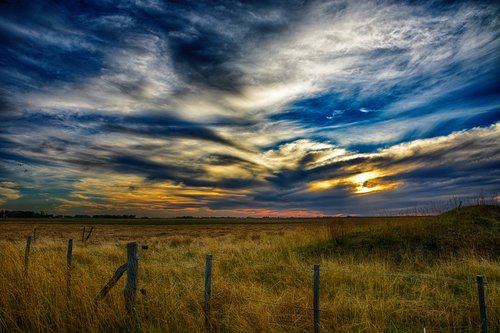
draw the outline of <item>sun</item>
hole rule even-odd
[[[389,190],[396,188],[399,184],[399,182],[386,182],[381,179],[389,175],[390,174],[377,170],[373,170],[371,171],[363,172],[349,177],[311,182],[308,186],[310,191],[320,191],[329,189],[342,184],[348,185],[352,189],[352,193],[357,194],[366,194]]]

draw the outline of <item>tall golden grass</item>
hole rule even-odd
[[[71,298],[66,294],[66,243],[58,240],[39,240],[34,244],[28,272],[24,272],[24,242],[0,241],[0,329],[4,332],[107,332],[126,331],[149,332],[200,332],[204,331],[203,296],[205,254],[213,254],[212,323],[214,332],[313,332],[312,313],[312,264],[321,264],[320,290],[321,326],[323,332],[422,332],[424,327],[429,332],[478,332],[480,323],[475,276],[482,273],[490,283],[485,286],[490,328],[500,328],[500,274],[498,258],[483,257],[472,250],[430,261],[422,257],[409,257],[396,263],[382,255],[361,258],[355,253],[344,253],[340,256],[310,256],[303,250],[322,242],[328,242],[338,236],[373,228],[389,228],[388,222],[380,219],[375,223],[347,223],[341,227],[314,229],[303,228],[271,234],[256,231],[231,233],[216,237],[208,235],[197,237],[185,235],[147,241],[148,250],[139,250],[139,288],[145,289],[145,294],[138,294],[137,317],[134,322],[128,321],[123,301],[123,278],[98,305],[93,300],[118,266],[126,261],[126,241],[83,244],[75,241]]]

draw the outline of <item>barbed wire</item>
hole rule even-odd
[[[370,272],[365,272],[361,274],[370,275],[374,275],[392,277],[396,277],[412,279],[423,280],[431,280],[452,282],[461,283],[477,283],[477,281],[473,279],[447,277],[441,276],[419,275],[401,272],[392,273]],[[296,263],[284,263],[282,262],[262,263],[262,261],[249,260],[245,260],[246,263],[250,263],[253,265],[257,265],[262,267],[279,266],[289,266],[301,268],[307,270],[313,270],[313,264],[308,265],[304,264]],[[326,267],[320,265],[320,271],[324,271],[336,273],[351,274],[358,275],[361,273],[357,271],[353,271],[342,269],[334,269]],[[492,280],[485,279],[484,283],[492,285],[500,285],[500,281]],[[217,258],[212,257],[212,262],[225,263],[225,261]],[[242,258],[233,258],[239,260]]]
[[[358,275],[381,276],[417,280],[424,280],[445,282],[452,283],[459,283],[474,284],[478,282],[473,279],[447,277],[441,276],[419,275],[400,272],[393,273],[371,272],[361,272],[363,273],[338,268],[334,269],[320,265],[320,271],[333,273]],[[250,264],[254,267],[259,267],[272,268],[288,266],[312,271],[313,267],[304,264],[296,263],[277,262],[263,263],[262,261],[250,260],[246,260],[245,262]],[[164,258],[139,257],[139,261],[153,261],[158,263],[165,262]],[[205,265],[202,261],[198,264],[186,265],[182,265],[182,267],[189,268],[199,267],[204,270]],[[484,284],[494,286],[500,285],[500,281],[485,279]],[[105,257],[109,259],[120,259],[116,257],[94,253],[88,253],[89,256]],[[227,260],[212,257],[212,262],[220,264],[222,263],[229,264]],[[156,264],[156,266],[167,267],[171,267],[175,263],[167,264]]]
[[[346,274],[354,274],[359,276],[361,274],[373,276],[372,275],[404,278],[418,280],[431,280],[447,282],[462,283],[477,283],[473,279],[445,277],[440,277],[425,275],[419,275],[407,273],[393,273],[367,272],[361,273],[357,271],[348,271],[344,269],[333,269],[328,267],[320,266],[321,271]],[[262,261],[252,260],[247,258],[244,262],[250,263],[254,266],[264,267],[289,266],[308,270],[312,270],[312,264],[307,265],[305,264],[285,262],[275,262],[263,263]],[[240,260],[243,258],[227,253],[217,253],[212,256],[212,261],[218,263],[226,263],[231,260]],[[74,257],[89,255],[90,256],[106,258],[110,260],[117,260],[120,258],[115,256],[95,253],[87,253],[83,254],[75,254]],[[30,251],[30,255],[36,255],[44,252],[33,244]],[[485,279],[484,284],[494,286],[500,286],[500,281]],[[142,257],[138,260],[147,261],[154,261],[161,262],[165,260],[161,258]],[[151,253],[161,253],[158,251],[152,250]],[[168,264],[159,266],[168,266]],[[185,267],[194,267],[195,265]],[[218,259],[222,257],[225,259]],[[61,251],[64,249],[62,246]]]
[[[393,273],[371,272],[361,272],[363,273],[342,269],[334,269],[322,267],[320,265],[320,271],[353,275],[367,275],[374,276],[372,275],[391,277],[395,277],[411,279],[420,280],[431,280],[461,283],[474,284],[478,282],[473,279],[461,278],[463,279],[457,278],[447,277],[441,276],[419,275],[407,273],[399,272]],[[484,284],[496,285],[500,283],[500,281],[494,280],[486,280],[485,278]]]
[[[436,281],[451,283],[459,283],[474,284],[477,282],[473,279],[459,278],[437,276],[421,275],[399,272],[392,273],[372,272],[363,272],[347,270],[343,269],[326,267],[320,265],[320,271],[337,274],[346,274],[360,276],[360,275],[381,276],[406,279]],[[308,265],[299,263],[279,262],[272,262],[264,263],[260,261],[248,259],[244,261],[254,267],[275,268],[284,266],[308,270],[312,270],[312,265]],[[75,253],[73,257],[77,260],[81,259],[86,256],[104,258],[111,260],[120,260],[119,256],[96,253]],[[154,266],[167,267],[172,267],[173,263],[160,264],[166,260],[163,258],[140,257],[139,260],[143,262],[150,261],[158,262]],[[212,257],[212,262],[220,264],[230,264],[230,259],[241,260],[241,258],[233,257],[223,254],[226,259],[220,259],[218,254],[216,258]],[[484,284],[495,287],[500,286],[500,281],[485,279]],[[203,269],[205,265],[201,262],[198,264],[186,265],[182,265],[183,268],[194,268],[199,267]],[[30,253],[30,255],[36,256],[44,252],[32,247]]]
[[[361,295],[356,295],[349,290],[335,287],[335,291],[341,291],[346,292],[349,296],[349,297],[354,299],[358,299],[363,302],[379,301],[382,299],[379,297],[366,297],[366,293],[360,294]],[[468,308],[475,306],[476,300],[473,302],[459,302],[455,301],[452,303],[449,302],[449,300],[443,300],[442,305],[453,307],[457,307],[456,306]],[[425,304],[425,300],[414,299],[398,298],[394,299],[394,298],[390,296],[387,298],[397,304],[402,303]]]
[[[413,274],[402,272],[387,273],[381,272],[355,272],[350,270],[320,266],[320,271],[329,273],[340,274],[345,274],[357,276],[363,275],[373,277],[374,275],[395,278],[418,280],[434,281],[450,283],[473,284],[477,282],[473,279],[448,277],[418,274]],[[275,269],[278,267],[290,267],[312,271],[314,265],[301,263],[284,261],[274,262],[263,262],[260,260],[239,257],[232,254],[219,254],[212,256],[212,261],[218,264],[230,264],[234,261],[240,261],[243,259],[248,266]],[[156,257],[142,256],[137,259],[142,262],[155,262],[154,267],[164,267],[173,268],[177,264],[169,262],[164,258]],[[108,260],[120,260],[120,256],[105,254],[87,252],[74,254],[74,259],[78,261],[86,256],[104,258]],[[64,247],[56,248],[57,251],[32,246],[30,250],[30,255],[35,256],[46,253],[55,254],[63,253]],[[262,300],[247,298],[248,301],[276,306],[289,307],[288,305]],[[182,269],[191,269],[196,268],[201,270],[205,269],[203,261],[189,265],[182,265]],[[500,281],[485,279],[484,284],[488,286],[496,287],[500,285]],[[411,303],[415,304],[420,302],[417,300],[402,299],[397,302]],[[342,289],[337,287],[336,290],[344,291],[351,297],[356,297],[352,291]],[[292,306],[291,307],[308,311],[314,309],[304,307]],[[486,307],[495,309],[500,308],[500,306],[490,305]],[[470,303],[463,303],[458,306],[470,307]],[[51,270],[47,265],[40,265],[47,270]],[[148,253],[157,254],[162,253],[158,251],[152,251]],[[152,281],[156,284],[159,279]],[[326,311],[324,308],[318,311]]]
[[[431,280],[448,282],[461,283],[474,284],[478,282],[474,279],[458,278],[447,277],[441,276],[419,275],[407,273],[402,273],[398,272],[394,273],[370,272],[361,272],[363,273],[342,269],[333,269],[326,267],[320,265],[320,272],[328,272],[344,274],[355,275],[357,276],[362,275],[367,275],[371,276],[375,275],[379,276],[392,277],[420,280]],[[500,285],[500,281],[492,280],[485,279],[484,284],[495,285]],[[295,263],[296,268],[298,266],[308,270],[312,270],[314,268],[303,265],[296,265]],[[270,266],[265,264],[260,264],[263,266]],[[281,266],[285,266],[288,264],[282,264]]]

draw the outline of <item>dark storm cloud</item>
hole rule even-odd
[[[154,162],[134,156],[122,156],[118,155],[110,158],[107,162],[105,167],[121,172],[123,172],[148,175],[146,176],[150,179],[169,179],[174,180],[179,177],[178,173],[186,174],[190,174],[197,177],[196,173],[191,170],[183,169],[169,165]]]
[[[203,31],[194,36],[175,36],[169,38],[169,45],[174,67],[178,73],[187,81],[196,84],[203,84],[209,87],[228,90],[238,90],[242,84],[239,81],[243,74],[232,68],[228,63],[237,49],[237,45],[231,45],[231,41],[225,41],[214,32]]]
[[[209,128],[172,117],[156,116],[141,116],[139,117],[121,117],[114,120],[116,121],[107,121],[102,127],[102,131],[116,132],[141,136],[164,138],[187,138],[211,141],[220,144],[232,147],[237,147],[237,145],[229,140],[221,137]]]
[[[145,176],[149,180],[167,180],[190,186],[211,187],[217,187],[225,189],[237,189],[250,188],[260,183],[258,181],[250,179],[244,180],[236,178],[228,178],[220,180],[216,180],[202,179],[206,175],[203,170],[196,166],[190,167],[187,165],[177,165],[153,162],[151,160],[133,156],[116,155],[112,157],[103,164],[99,165],[104,169],[108,169],[122,173],[127,173]]]
[[[221,1],[214,3],[196,2],[196,4],[180,8],[182,12],[188,11],[193,15],[187,15],[181,25],[174,30],[169,31],[168,40],[170,55],[177,73],[190,83],[223,90],[238,91],[243,85],[242,81],[244,73],[239,70],[236,64],[248,49],[249,44],[254,46],[285,31],[295,21],[300,18],[300,13],[307,7],[304,1],[286,1],[282,2],[250,1],[237,4],[225,1]],[[261,19],[271,11],[281,11],[282,19],[276,21]]]
[[[332,178],[339,177],[344,177],[353,173],[345,170],[352,166],[363,165],[372,159],[369,157],[360,157],[347,160],[336,162],[306,170],[301,168],[295,169],[284,169],[274,173],[274,174],[266,179],[269,181],[279,187],[292,188],[300,184],[304,185],[311,181],[323,179],[330,177]]]
[[[138,137],[151,137],[166,140],[188,138],[211,142],[226,146],[235,147],[231,142],[220,137],[208,129],[171,117],[144,116],[140,117],[121,117],[93,115],[62,115],[36,114],[29,116],[29,123],[26,118],[11,119],[11,124],[16,124],[9,133],[0,136],[5,138],[0,146],[1,159],[34,165],[44,165],[75,166],[87,171],[94,170],[140,175],[150,180],[167,180],[192,186],[217,186],[223,188],[245,188],[257,184],[256,180],[227,179],[219,180],[202,179],[205,174],[202,161],[215,165],[240,164],[250,168],[255,164],[235,156],[214,154],[206,158],[196,158],[190,161],[175,160],[175,153],[173,158],[163,163],[152,161],[157,156],[163,154],[163,144],[149,145],[131,145],[126,150],[112,143],[94,143],[90,137],[86,138],[88,134],[96,135],[105,133],[107,136],[115,134]],[[22,143],[8,140],[6,136],[20,130],[24,132],[44,130],[52,135],[42,134],[42,141],[35,137],[31,140]],[[63,138],[55,136],[62,130],[68,129],[80,133],[78,137],[71,135]],[[12,147],[24,154],[11,152]],[[169,145],[176,145],[174,141]]]
[[[237,145],[229,140],[222,137],[209,128],[202,125],[180,119],[173,116],[149,115],[145,114],[140,116],[120,116],[93,114],[73,114],[57,115],[42,113],[37,113],[19,117],[9,117],[9,121],[12,131],[6,130],[12,133],[21,128],[27,128],[34,129],[40,127],[51,127],[56,128],[79,129],[85,133],[92,134],[114,132],[139,136],[167,139],[170,138],[189,138],[209,141],[232,147],[237,147]],[[58,143],[68,145],[76,142],[67,141],[51,138],[53,144]]]

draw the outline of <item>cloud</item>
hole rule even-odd
[[[236,209],[232,210],[226,210],[228,211],[220,210],[216,212],[222,215],[226,213],[231,216],[256,217],[271,217],[284,218],[288,217],[299,218],[322,217],[326,216],[323,212],[319,211],[314,211],[306,209],[300,210],[301,209],[277,211],[266,209]]]
[[[84,5],[38,1],[15,6],[1,4],[0,28],[2,41],[0,78],[0,119],[5,126],[0,134],[1,172],[21,187],[26,206],[35,202],[36,193],[53,194],[65,208],[118,209],[138,202],[137,209],[145,209],[140,197],[153,202],[147,191],[115,193],[106,197],[91,195],[97,187],[90,186],[84,191],[75,187],[90,183],[98,174],[122,184],[130,179],[169,202],[168,209],[156,202],[152,207],[170,211],[190,209],[207,215],[222,211],[243,214],[245,209],[281,212],[304,211],[334,213],[369,211],[379,205],[403,205],[429,197],[425,188],[439,198],[446,192],[465,192],[496,189],[499,106],[497,78],[500,74],[498,48],[499,6],[491,2],[460,1],[443,6],[436,2],[296,1],[205,3],[121,2],[118,7],[104,2]],[[210,188],[228,192],[221,196],[209,196]],[[164,183],[183,188],[155,190]],[[187,196],[200,188],[203,199]],[[32,188],[32,196],[25,196],[24,189]]]
[[[0,181],[0,204],[4,204],[9,201],[14,200],[21,198],[21,196],[16,183],[11,181]]]
[[[237,147],[237,145],[229,140],[224,138],[213,130],[205,126],[190,122],[181,120],[174,117],[156,116],[151,116],[143,115],[140,117],[121,117],[116,121],[111,120],[103,124],[103,130],[139,136],[162,138],[163,139],[172,137],[176,138],[187,138],[210,141],[221,144],[226,146]]]
[[[340,158],[345,159],[349,152],[346,150],[326,142],[317,142],[306,139],[302,139],[280,145],[278,149],[272,149],[264,152],[262,156],[265,161],[276,169],[290,169],[294,170],[299,168],[307,170],[313,167],[317,167],[331,162]]]
[[[345,171],[349,171],[350,175],[314,181],[309,183],[309,189],[317,191],[327,190],[338,185],[347,184],[353,186],[353,193],[367,193],[394,189],[402,182],[412,183],[422,181],[428,182],[427,187],[431,188],[438,187],[430,183],[440,179],[456,184],[466,184],[469,177],[473,176],[476,185],[481,185],[493,190],[492,185],[496,184],[493,171],[499,162],[497,157],[500,152],[500,124],[498,123],[488,128],[478,128],[468,131],[455,132],[447,136],[417,140],[392,146],[371,154],[360,155],[356,164],[340,167]],[[334,162],[331,166],[336,171]]]
[[[313,191],[319,191],[326,190],[339,185],[346,185],[352,187],[351,191],[355,194],[364,194],[391,190],[397,187],[400,183],[396,182],[383,182],[378,179],[385,177],[390,174],[389,173],[377,170],[372,170],[370,171],[364,172],[348,177],[344,178],[319,181],[316,181],[309,183],[309,189]]]
[[[205,206],[212,201],[227,197],[238,198],[244,197],[249,191],[231,190],[226,190],[210,187],[191,187],[166,181],[148,180],[138,176],[114,174],[102,177],[83,178],[73,184],[71,199],[60,199],[56,209],[60,212],[75,212],[82,208],[92,212],[113,211],[123,211],[124,207],[129,211],[139,211],[145,213],[153,213],[168,214],[170,210],[177,214],[183,211],[195,212]]]

